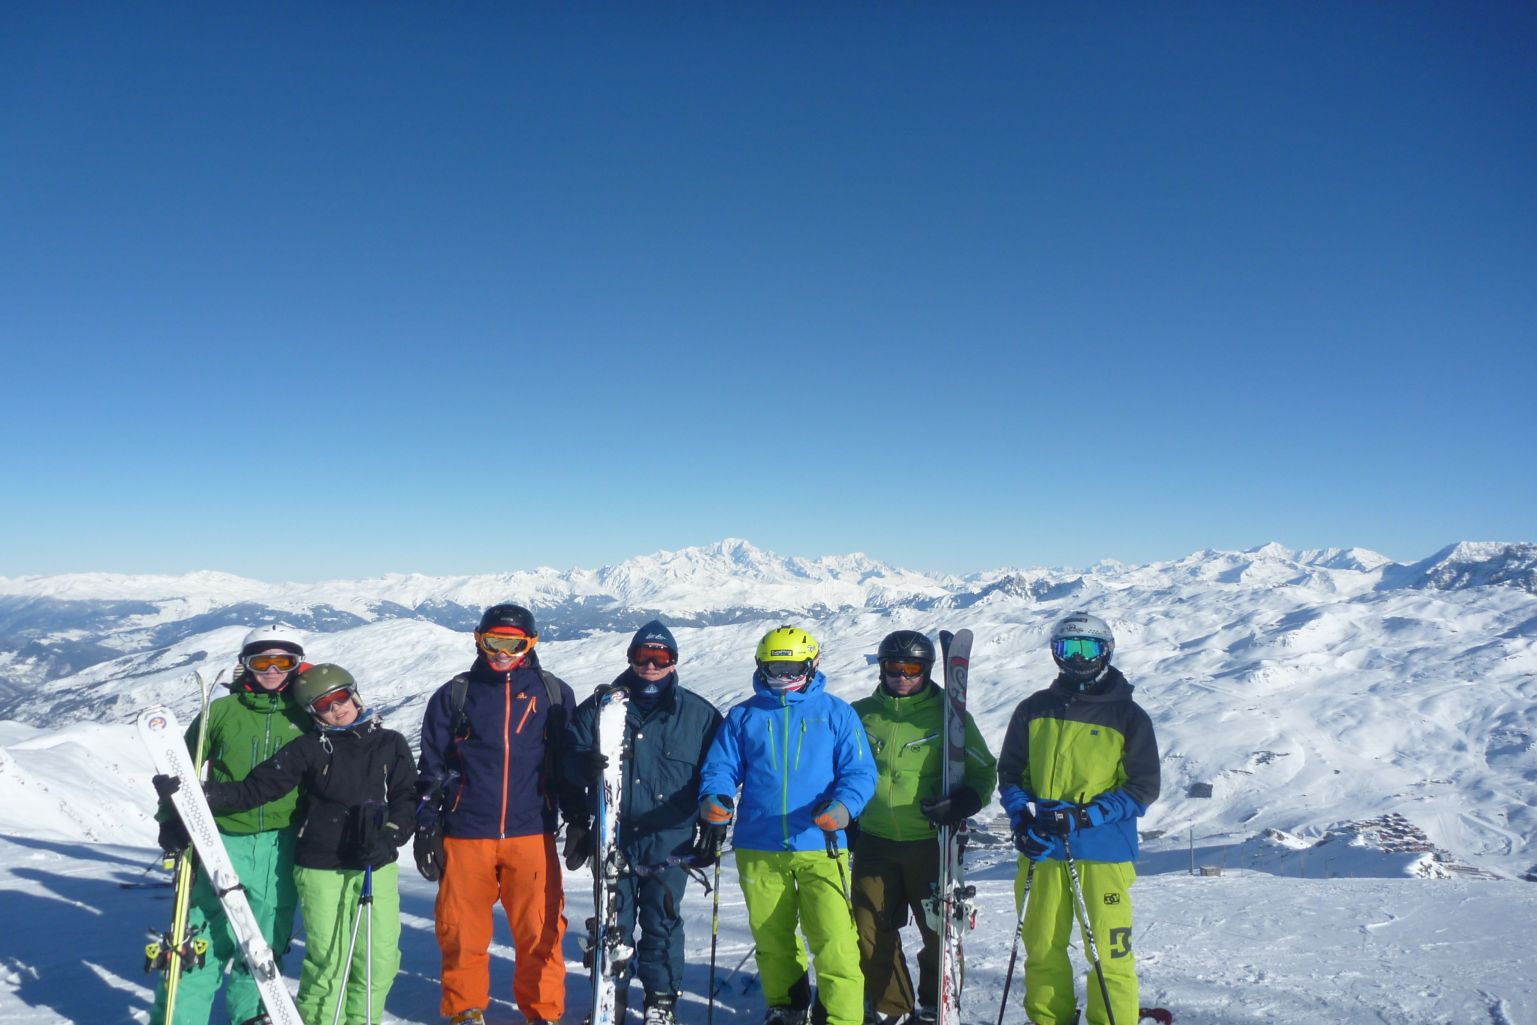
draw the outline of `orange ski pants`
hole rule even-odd
[[[514,997],[520,1011],[530,1020],[561,1021],[565,999],[565,965],[562,948],[565,926],[562,883],[553,836],[544,834],[500,839],[444,838],[444,864],[435,907],[436,934],[442,955],[442,1014],[449,1016],[471,1008],[486,1009],[490,995],[490,957],[495,903],[502,903],[515,947]]]

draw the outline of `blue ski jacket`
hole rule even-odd
[[[849,704],[826,692],[826,677],[817,671],[801,691],[774,691],[753,674],[754,695],[730,709],[715,738],[701,772],[700,799],[710,795],[734,796],[739,791],[732,844],[737,849],[768,851],[825,850],[825,837],[813,820],[814,810],[826,801],[840,801],[857,818],[875,791],[877,774],[860,719]],[[841,829],[836,836],[840,847],[847,847],[847,836]]]

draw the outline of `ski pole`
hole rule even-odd
[[[364,893],[362,902],[366,907],[367,922],[365,936],[366,947],[365,958],[366,1021],[369,1025],[373,1025],[372,982],[372,917],[373,903],[372,870],[371,865],[365,868]]]
[[[715,983],[719,926],[721,861],[718,850],[714,868],[714,885],[712,915],[712,927],[709,972],[709,995],[706,1025],[713,1025],[713,1016],[716,994]]]
[[[998,1017],[997,1025],[1002,1025],[1013,973],[1016,963],[1030,890],[1036,865],[1035,861],[1029,861],[1023,891],[1021,897],[1020,909],[1011,947],[1011,952],[1006,973]]]
[[[756,944],[754,943],[744,955],[735,967],[725,977],[717,988],[712,993],[712,999],[718,990],[725,987],[736,975],[740,973],[746,962],[750,958],[756,953]]]
[[[365,868],[363,884],[357,914],[352,925],[351,936],[343,968],[332,1025],[339,1025],[346,997],[346,990],[350,975],[350,970],[358,932],[358,928],[362,921],[365,904],[371,908],[372,897],[371,888],[371,878],[372,870],[370,866]]]
[[[1098,951],[1086,902],[1083,895],[1080,879],[1067,835],[1062,838],[1065,859],[1075,900],[1075,909],[1080,917],[1080,926],[1084,934],[1085,943],[1094,968],[1102,996],[1109,1025],[1115,1025],[1113,1010]]]
[[[835,831],[824,830],[827,855],[837,863],[842,892],[853,924],[854,916],[847,872],[843,862],[840,858],[837,843],[837,835]]]

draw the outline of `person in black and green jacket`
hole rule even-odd
[[[313,727],[309,716],[292,698],[291,686],[301,670],[304,651],[299,633],[285,626],[266,626],[251,630],[244,639],[240,655],[241,672],[231,685],[231,693],[209,704],[204,756],[212,782],[242,781],[251,770]],[[279,961],[290,942],[298,899],[293,876],[298,794],[288,793],[249,811],[216,814],[217,828],[267,942]],[[160,976],[150,1025],[206,1025],[228,965],[229,971],[225,1001],[228,1020],[235,1025],[248,1025],[266,1020],[259,993],[248,971],[219,900],[205,874],[198,871],[191,895],[188,925],[207,938],[210,945],[205,965],[182,972],[172,1022],[165,1023],[165,975]],[[184,827],[166,800],[158,811],[160,847],[169,853],[185,850],[189,842]],[[196,718],[187,729],[187,744],[195,756],[200,724]]]
[[[1049,643],[1059,673],[1049,687],[1026,698],[1013,713],[999,757],[1000,798],[1011,819],[1015,845],[1022,852],[1015,899],[1022,900],[1028,879],[1028,900],[1021,933],[1026,951],[1024,1009],[1035,1025],[1076,1025],[1079,1019],[1067,946],[1074,930],[1076,897],[1066,859],[1070,853],[1078,874],[1103,977],[1089,971],[1086,1021],[1091,1025],[1109,1025],[1104,992],[1108,992],[1115,1022],[1126,1025],[1139,1019],[1138,989],[1132,945],[1132,905],[1129,892],[1139,851],[1136,823],[1160,793],[1159,754],[1151,718],[1132,698],[1133,687],[1111,663],[1116,644],[1108,623],[1096,616],[1077,611],[1057,622]]]
[[[904,629],[887,635],[878,648],[879,682],[874,694],[852,703],[865,728],[878,771],[877,791],[861,814],[853,861],[853,903],[864,976],[867,1020],[890,1021],[912,1014],[918,1022],[934,1022],[938,1000],[940,939],[923,910],[940,873],[936,824],[957,825],[989,803],[997,780],[996,763],[970,714],[966,718],[966,768],[964,782],[947,795],[941,792],[945,754],[943,689],[931,679],[936,651],[926,634]],[[918,955],[919,981],[916,999],[899,933],[911,910],[923,941]]]

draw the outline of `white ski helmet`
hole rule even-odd
[[[300,656],[304,655],[302,638],[298,631],[285,625],[274,624],[251,629],[243,640],[240,657],[274,648],[279,648]]]
[[[1115,644],[1113,634],[1108,624],[1098,617],[1082,611],[1071,613],[1056,623],[1051,632],[1050,645],[1054,661],[1065,675],[1081,684],[1096,680],[1111,663]]]

